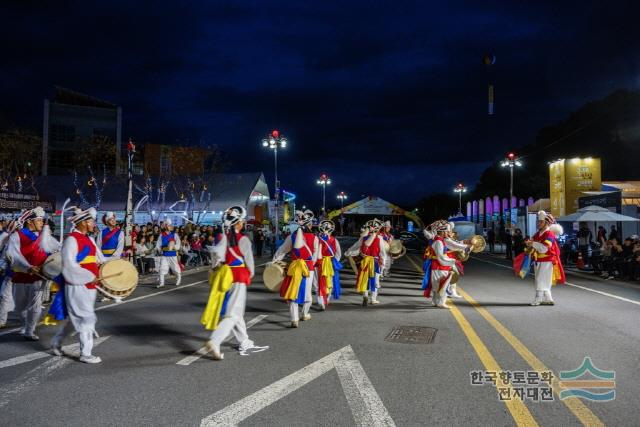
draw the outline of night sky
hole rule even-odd
[[[281,153],[279,169],[283,187],[296,192],[303,204],[320,206],[321,194],[315,178],[324,171],[334,179],[327,196],[332,202],[339,190],[348,192],[351,202],[363,194],[377,195],[397,203],[410,205],[422,196],[451,189],[459,179],[473,187],[481,171],[509,150],[533,142],[538,128],[555,123],[586,102],[605,96],[617,88],[640,88],[640,9],[635,2],[480,2],[262,1],[147,2],[3,2],[0,13],[0,39],[3,46],[0,73],[0,114],[16,125],[42,128],[42,99],[50,97],[56,84],[122,105],[125,137],[156,143],[173,143],[179,139],[218,145],[229,155],[233,171],[263,170],[271,186],[273,173],[272,154],[260,146],[260,139],[275,127],[288,137],[291,146]],[[487,116],[487,85],[490,79],[495,85],[495,116]],[[497,62],[488,69],[482,63],[484,53],[494,54]]]

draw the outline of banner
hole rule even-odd
[[[46,212],[53,212],[55,209],[55,199],[53,198],[35,194],[16,193],[6,192],[0,192],[0,211],[5,212],[18,212],[25,209],[32,209],[40,205]]]
[[[563,159],[549,164],[551,211],[554,216],[562,216],[576,212],[578,208],[578,200],[585,191],[600,191],[601,187],[601,161],[597,158],[575,158],[571,159]]]

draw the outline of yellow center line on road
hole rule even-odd
[[[471,297],[471,296],[458,286],[458,291],[468,303],[472,305],[479,313],[512,347],[529,365],[533,369],[538,372],[552,372],[552,370],[546,367],[542,361],[538,358],[516,337],[490,313]],[[582,424],[586,426],[604,426],[605,424],[577,397],[570,397],[561,400],[567,407]],[[555,394],[559,396],[563,388],[554,372],[551,385]],[[416,267],[418,266],[411,260]]]
[[[467,302],[469,302],[479,313],[511,346],[536,372],[552,372],[552,370],[545,366],[543,362],[539,359],[516,337],[483,307],[478,303],[467,293],[458,286],[458,290]],[[561,400],[578,419],[584,426],[604,426],[604,424],[578,397],[571,397]],[[558,396],[562,388],[554,372],[552,382],[552,387],[555,394]]]
[[[461,312],[455,305],[451,305],[449,310],[452,314],[478,356],[484,366],[486,371],[493,372],[502,372],[502,370],[493,356],[471,325]],[[504,402],[515,422],[519,426],[537,426],[538,424],[523,401],[516,398],[514,399],[506,399]],[[410,257],[406,257],[420,273],[422,271],[421,267]],[[515,395],[510,389],[509,396]],[[495,387],[499,394],[497,381]],[[506,386],[511,389],[511,384]]]

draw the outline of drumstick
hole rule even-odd
[[[123,274],[122,272],[118,272],[110,275],[97,277],[96,279],[97,281],[101,281],[107,279],[108,279],[119,276]]]

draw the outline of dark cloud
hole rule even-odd
[[[3,61],[0,71],[0,91],[3,95],[2,115],[20,125],[40,127],[42,101],[56,83],[123,105],[126,134],[147,141],[172,143],[179,139],[219,145],[228,152],[236,170],[263,170],[271,177],[271,154],[260,149],[259,140],[272,128],[281,129],[291,140],[290,148],[282,154],[281,181],[304,198],[318,197],[314,176],[325,170],[335,176],[335,186],[355,194],[377,193],[400,202],[410,202],[425,194],[446,189],[462,179],[472,185],[482,169],[508,149],[531,143],[540,127],[559,120],[585,102],[603,96],[619,87],[640,87],[640,28],[635,21],[640,8],[633,2],[582,3],[554,2],[294,2],[290,1],[134,2],[22,1],[4,5],[0,21]],[[487,83],[495,83],[496,115],[486,115]],[[487,70],[480,61],[487,51],[497,55],[496,65]]]

